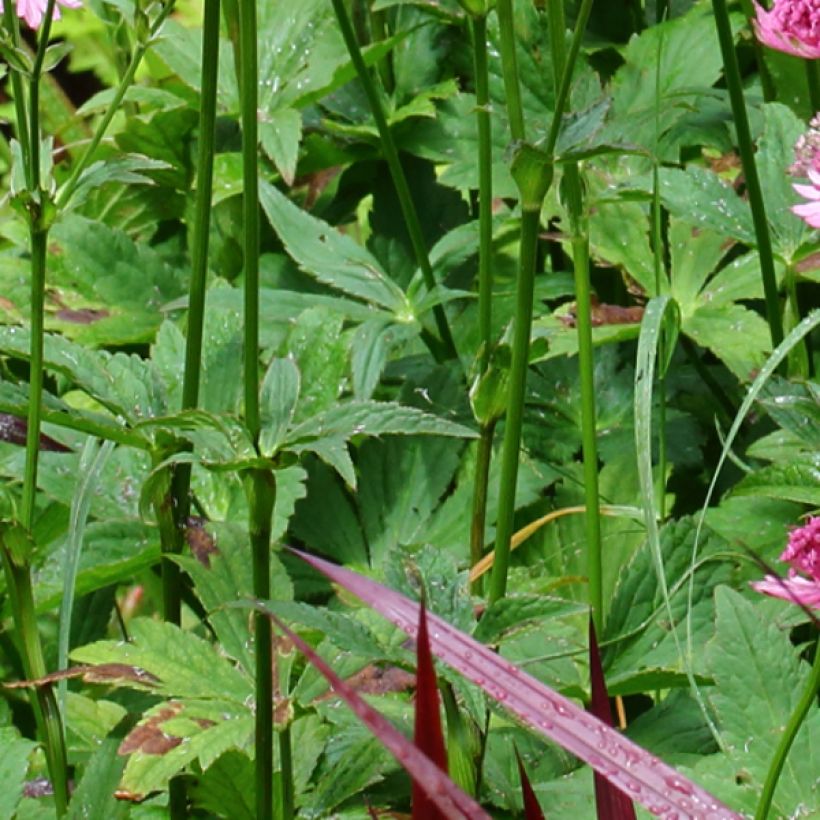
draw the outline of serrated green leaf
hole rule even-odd
[[[250,710],[226,712],[226,705],[215,701],[210,708],[202,708],[201,703],[194,707],[187,703],[182,707],[184,713],[191,713],[192,720],[182,722],[177,720],[177,730],[181,734],[175,734],[171,720],[159,723],[158,730],[165,728],[168,735],[180,738],[181,742],[162,754],[147,754],[141,751],[134,752],[128,759],[122,779],[122,787],[136,794],[142,795],[167,787],[168,780],[193,760],[199,760],[201,767],[205,770],[226,751],[245,748],[252,738],[254,719]],[[146,713],[147,720],[167,707],[163,703]]]
[[[673,168],[662,168],[660,172],[660,191],[664,204],[675,217],[693,226],[717,232],[751,246],[756,246],[755,236],[748,204],[737,195],[735,191],[714,173],[696,166],[692,166],[684,170]]]
[[[169,623],[139,617],[130,623],[131,642],[101,641],[72,651],[72,658],[83,663],[123,663],[144,669],[160,680],[151,690],[168,696],[209,699],[222,699],[241,704],[253,694],[252,682],[221,656],[210,643]]]
[[[504,637],[537,621],[540,625],[547,621],[588,612],[588,607],[584,604],[553,597],[538,595],[512,595],[499,600],[486,609],[473,634],[476,639],[490,645],[500,642]],[[543,629],[550,628],[544,624]]]
[[[323,283],[338,289],[347,294],[375,304],[397,315],[406,316],[409,308],[405,295],[383,270],[377,260],[364,248],[332,226],[319,220],[297,207],[273,186],[263,183],[260,187],[260,202],[272,225],[282,240],[288,252],[304,271]]]
[[[651,550],[645,543],[621,573],[612,602],[602,645],[614,641],[603,652],[608,688],[611,693],[642,691],[644,686],[663,688],[685,684],[684,672],[667,616]],[[660,532],[660,549],[679,641],[686,641],[685,619],[689,605],[687,592],[688,574],[696,527],[690,518],[669,522]],[[732,573],[732,565],[725,560],[706,560],[711,555],[722,552],[726,547],[725,542],[711,531],[703,530],[698,554],[702,560],[696,571],[691,611],[693,641],[699,646],[711,637],[713,630],[713,591],[716,585],[727,582]],[[707,674],[704,658],[697,656],[692,659],[695,674],[702,677]]]
[[[732,490],[735,496],[750,495],[765,496],[771,498],[808,504],[814,507],[820,506],[820,465],[817,458],[806,457],[790,463],[768,465],[744,477]]]
[[[344,318],[338,313],[323,307],[314,307],[302,312],[292,327],[285,344],[286,353],[296,361],[301,376],[300,383],[299,399],[293,418],[297,423],[336,404],[345,388],[347,379],[349,351],[349,337],[343,332]]]
[[[34,742],[20,737],[14,728],[8,727],[0,727],[0,781],[4,785],[0,792],[0,817],[15,818],[17,805],[23,793],[24,782],[29,763],[29,756],[36,746]]]
[[[295,174],[298,157],[298,151],[302,133],[302,118],[299,112],[292,108],[281,108],[274,111],[259,123],[259,136],[261,145],[266,154],[273,161],[286,184],[292,186]]]
[[[232,820],[255,820],[256,816],[254,792],[255,778],[253,762],[245,753],[229,750],[219,758],[199,777],[188,788],[188,792],[196,805],[217,815],[222,814],[229,805]]]
[[[463,438],[476,438],[476,433],[460,424],[425,413],[415,408],[392,403],[367,401],[350,401],[321,413],[294,427],[287,434],[285,445],[302,443],[306,440],[327,436],[348,439],[356,435],[379,436],[388,434],[409,435],[432,435]]]
[[[744,790],[759,794],[777,742],[807,682],[810,667],[799,659],[799,652],[776,626],[758,612],[757,607],[726,586],[716,589],[716,632],[714,640],[707,646],[707,661],[716,686],[707,694],[717,713],[727,752],[735,767],[744,772]],[[816,779],[820,764],[820,713],[816,709],[809,713],[794,741],[776,789],[772,809],[773,816],[789,817],[799,810],[809,816],[820,809],[820,801],[816,789]]]
[[[260,413],[261,419],[260,450],[263,455],[270,457],[277,451],[284,438],[294,413],[300,393],[300,373],[294,361],[289,358],[275,358],[271,362],[264,376],[260,393]]]

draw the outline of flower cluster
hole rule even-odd
[[[768,11],[755,2],[756,14],[754,25],[757,36],[761,42],[774,49],[793,55],[810,59],[820,59],[820,0],[774,0],[773,7]]]
[[[795,161],[788,171],[794,176],[808,178],[810,184],[795,183],[792,188],[808,201],[792,207],[792,212],[803,219],[808,225],[814,228],[820,228],[820,113],[811,120],[809,130],[799,138],[795,146]]]
[[[768,574],[763,581],[752,582],[752,586],[759,592],[820,610],[820,517],[811,517],[806,524],[791,531],[787,546],[779,559],[791,564],[787,579]]]
[[[44,17],[47,6],[47,0],[16,0],[16,10],[17,16],[24,20],[30,28],[35,29],[39,27]],[[60,19],[60,5],[69,8],[77,8],[81,6],[80,0],[56,0],[54,8],[53,19]],[[3,9],[3,2],[0,0],[0,13]]]

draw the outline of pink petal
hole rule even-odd
[[[820,203],[807,203],[794,206],[790,209],[793,213],[800,217],[812,228],[820,228]]]
[[[772,575],[768,575],[761,581],[751,582],[751,586],[758,592],[811,608],[820,609],[820,583],[800,576],[795,576],[788,578],[782,578]]]
[[[807,199],[816,200],[820,200],[820,189],[812,185],[799,184],[795,183],[793,187],[796,192]]]

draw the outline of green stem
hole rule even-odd
[[[242,142],[243,198],[242,208],[243,220],[244,294],[244,377],[245,423],[254,441],[258,438],[260,427],[259,398],[259,367],[258,360],[259,318],[258,314],[259,266],[258,161],[258,79],[256,24],[256,6],[252,0],[239,0],[240,56],[240,83]]]
[[[726,0],[712,0],[716,24],[724,65],[724,71],[737,133],[739,149],[755,231],[765,298],[766,312],[773,348],[783,340],[783,331],[771,240],[762,192],[757,170],[743,91],[742,81],[736,53]]]
[[[587,548],[587,572],[589,588],[589,601],[594,625],[600,635],[603,629],[603,600],[600,519],[600,504],[598,478],[597,433],[591,312],[592,306],[589,266],[588,228],[584,210],[582,183],[577,163],[571,161],[564,168],[564,185],[572,239],[581,397],[582,452],[585,495],[585,529]],[[553,70],[557,85],[556,98],[565,100],[567,92],[565,82],[571,75],[567,70],[564,45],[565,19],[562,3],[550,3],[549,8],[549,22],[551,35]],[[577,28],[571,48],[579,41]]]
[[[196,180],[197,180],[191,253],[192,257],[192,276],[190,285],[187,324],[185,366],[182,393],[182,409],[198,407],[209,243],[218,73],[220,0],[205,0],[203,28],[201,90]]]
[[[256,760],[256,820],[268,820],[273,817],[273,807],[285,805],[280,793],[274,801],[273,787],[274,783],[273,774],[273,697],[271,623],[266,614],[256,611],[254,615],[255,650],[256,656],[255,680],[256,692],[255,748]],[[273,508],[275,500],[275,485],[272,471],[258,470],[248,471],[245,477],[245,488],[248,502],[254,597],[262,601],[270,599],[270,544]],[[282,780],[292,783],[292,773],[282,770]],[[292,813],[284,818],[289,820]]]
[[[576,163],[568,163],[564,170],[564,181],[571,227],[574,271],[581,399],[582,448],[585,497],[585,525],[589,598],[593,622],[599,634],[603,634],[603,598],[599,487],[598,482],[597,434],[591,311],[591,291],[589,273],[589,247],[580,174]]]
[[[58,209],[64,207],[69,200],[75,189],[114,117],[120,108],[125,95],[132,83],[137,70],[155,35],[173,9],[174,3],[169,1],[162,8],[151,27],[150,35],[135,48],[128,66],[118,85],[112,101],[98,124],[92,137],[85,150],[71,171],[70,176],[57,195],[56,204]]]
[[[393,136],[386,118],[380,92],[363,58],[343,0],[332,0],[339,26],[358,77],[365,91],[379,134],[383,150],[399,201],[406,227],[422,277],[428,290],[433,290],[436,286],[435,277],[429,259],[420,222],[399,157]],[[446,357],[456,358],[456,348],[443,307],[438,303],[433,309],[434,318]]]
[[[507,410],[506,414],[501,466],[500,491],[495,548],[495,556],[488,594],[489,604],[505,596],[510,554],[510,543],[513,531],[515,500],[523,418],[532,319],[537,240],[540,223],[540,208],[523,210],[521,218],[521,232],[516,311],[513,328],[513,342]]]
[[[30,680],[43,677],[47,672],[35,612],[29,565],[18,565],[9,554],[4,545],[0,545],[15,625],[21,651],[21,657],[26,678]],[[68,806],[67,759],[61,717],[53,689],[50,685],[37,687],[31,698],[32,706],[39,734],[43,740],[48,769],[53,789],[55,809],[58,817],[65,816]]]
[[[47,230],[41,228],[39,206],[33,202],[31,215],[31,319],[29,397],[27,420],[26,455],[20,518],[20,522],[27,534],[33,531],[35,513],[44,370],[44,303],[47,241]],[[38,689],[35,697],[39,702],[39,709],[35,709],[39,732],[44,741],[48,767],[53,786],[58,816],[64,814],[67,808],[68,796],[65,744],[61,718],[53,691],[49,685]],[[20,636],[26,673],[31,678],[38,678],[47,673],[36,619],[29,565],[19,566],[8,560],[9,589],[14,588],[17,603],[15,621]]]
[[[764,820],[768,817],[772,801],[777,784],[791,746],[810,709],[815,705],[820,685],[820,645],[815,644],[815,655],[807,683],[798,703],[785,728],[776,749],[769,768],[755,815],[755,820]]]
[[[478,277],[479,305],[479,379],[486,373],[490,365],[492,342],[492,151],[487,49],[486,16],[471,17],[471,29],[474,58],[474,77],[476,97],[476,117],[478,137],[479,183],[479,273]],[[482,423],[479,439],[473,493],[470,539],[470,561],[473,566],[483,557],[488,484],[495,424],[495,419]],[[480,592],[483,583],[479,580],[474,583],[474,592]]]
[[[804,60],[807,76],[807,80],[809,92],[809,99],[812,112],[816,113],[820,111],[820,67],[817,60]]]
[[[476,117],[478,136],[479,196],[479,311],[480,359],[480,373],[485,373],[490,362],[492,334],[492,145],[486,31],[486,17],[472,17],[471,25],[474,61],[476,104]]]
[[[788,264],[785,271],[784,280],[787,301],[786,318],[786,332],[792,329],[802,320],[797,290],[796,272],[793,264]],[[794,377],[805,379],[809,376],[810,349],[808,336],[791,350],[788,358],[789,374]]]
[[[500,40],[500,49],[505,96],[511,135],[514,142],[524,141],[525,137],[525,129],[523,107],[519,85],[512,0],[496,0],[496,12],[498,17]]]
[[[474,566],[482,559],[484,552],[487,498],[494,431],[496,422],[494,420],[481,426],[477,449],[476,464],[472,508],[470,538],[470,565]],[[480,594],[483,584],[481,579],[477,579],[473,585],[473,593]]]

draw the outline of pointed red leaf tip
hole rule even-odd
[[[615,783],[651,813],[665,818],[698,817],[704,820],[740,820],[740,815],[732,811],[704,789],[567,699],[495,653],[479,642],[434,615],[428,615],[431,649],[434,655],[478,686],[535,731],[551,739]],[[385,586],[332,563],[296,550],[291,550],[312,566],[355,595],[411,636],[417,633],[418,605]]]
[[[419,783],[441,817],[447,820],[492,820],[474,799],[461,790],[441,769],[400,732],[381,714],[360,697],[356,691],[336,674],[332,669],[313,649],[277,617],[267,612],[273,623],[285,634],[316,669],[324,676],[338,696],[344,700],[351,709],[408,772],[415,783]]]
[[[416,641],[417,655],[414,739],[416,747],[444,772],[448,771],[447,758],[441,722],[440,707],[436,676],[429,640],[425,605],[423,600],[419,610],[418,633]],[[412,792],[412,820],[440,820],[444,817],[427,795],[421,783],[414,778]]]
[[[636,816],[634,805],[631,799],[599,772],[594,771],[594,780],[597,814],[598,820],[635,820]],[[589,624],[589,657],[591,692],[591,702],[589,711],[609,726],[613,726],[610,704],[594,624],[590,615]]]
[[[522,790],[524,813],[526,820],[545,820],[545,818],[526,772],[518,748],[514,747]]]

